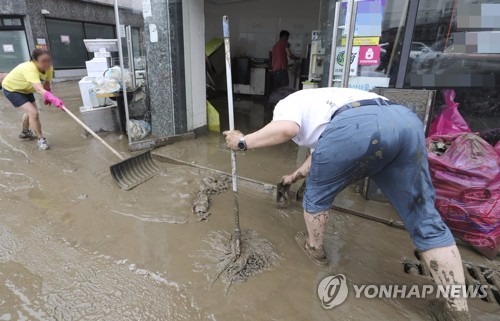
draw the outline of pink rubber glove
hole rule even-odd
[[[44,103],[46,106],[51,105],[51,102],[46,99],[44,99]],[[49,90],[46,91],[51,92],[50,88]]]
[[[63,110],[62,107],[64,104],[64,102],[60,99],[54,95],[49,91],[46,91],[44,95],[44,99],[52,104],[56,107],[62,110]]]

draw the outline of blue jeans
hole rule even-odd
[[[364,177],[372,177],[395,208],[403,221],[417,249],[423,251],[433,248],[455,245],[453,236],[434,207],[435,193],[429,173],[424,133],[422,124],[415,114],[405,107],[397,105],[387,106],[377,106],[373,105],[350,109],[336,115],[327,126],[319,139],[316,149],[312,155],[312,162],[310,172],[307,178],[303,207],[308,213],[315,214],[329,210],[337,194],[350,184]]]

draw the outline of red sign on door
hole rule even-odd
[[[381,48],[378,46],[361,46],[360,48],[358,64],[361,66],[365,66],[378,65],[380,62],[380,58]]]

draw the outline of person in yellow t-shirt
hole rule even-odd
[[[24,113],[22,121],[22,131],[18,138],[25,139],[32,139],[37,138],[38,149],[45,150],[49,148],[46,138],[42,134],[42,130],[38,111],[33,93],[37,92],[44,96],[45,104],[48,105],[52,104],[60,109],[64,105],[63,101],[55,96],[51,92],[51,83],[53,75],[52,59],[49,52],[41,49],[35,49],[32,53],[32,60],[20,64],[7,74],[1,83],[2,89],[5,96],[12,104],[16,108],[21,109]]]

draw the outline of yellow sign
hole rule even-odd
[[[353,43],[354,46],[375,45],[378,45],[380,37],[355,37]],[[346,38],[343,38],[342,41],[342,46],[345,46],[346,44]]]

